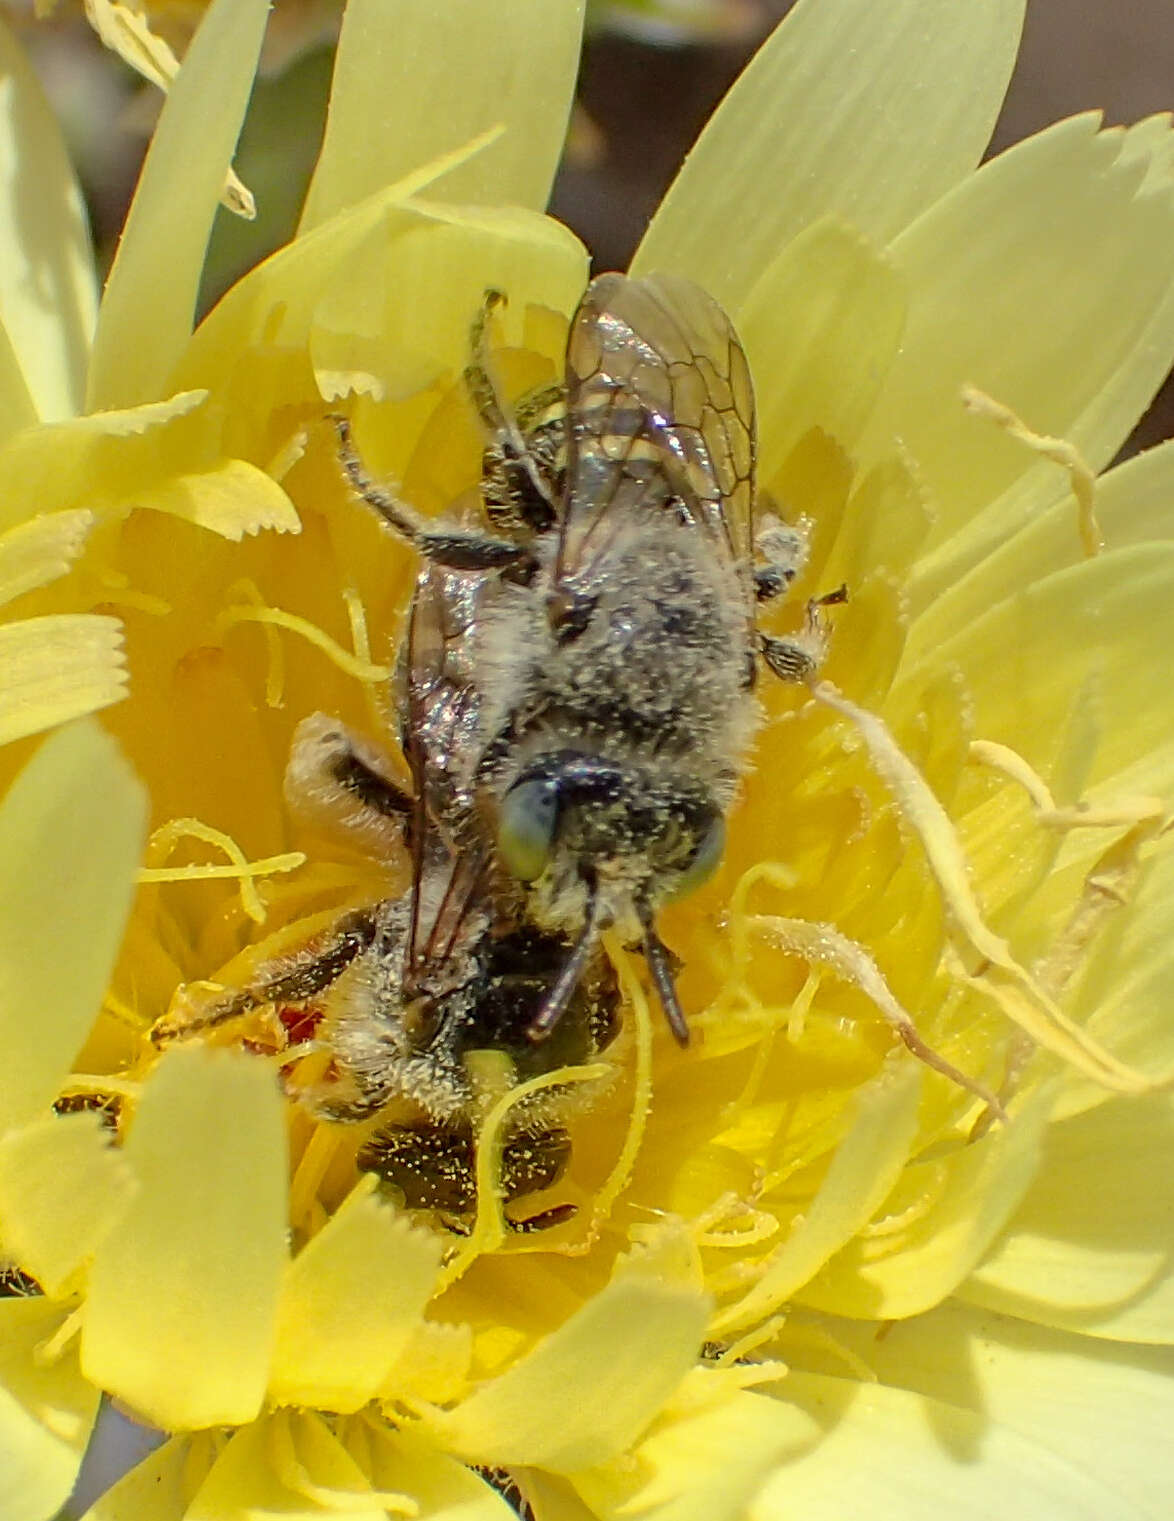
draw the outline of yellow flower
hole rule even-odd
[[[1158,671],[1171,637],[1170,445],[1111,470],[1095,485],[1174,354],[1174,151],[1166,118],[1101,133],[1091,116],[1062,123],[976,171],[1019,40],[1019,0],[945,7],[928,0],[800,0],[713,119],[648,231],[635,269],[674,269],[707,287],[733,316],[756,374],[762,488],[811,527],[812,556],[794,603],[847,582],[826,667],[811,694],[762,681],[767,717],[717,879],[664,917],[696,1043],[682,1053],[649,1014],[637,964],[616,953],[628,999],[613,1088],[574,1124],[575,1220],[529,1237],[502,1232],[485,1140],[478,1217],[467,1239],[399,1213],[356,1176],[353,1139],[283,1097],[275,1075],[296,1060],[264,1017],[155,1053],[148,1032],[186,983],[233,980],[347,908],[401,889],[403,862],[368,860],[287,817],[279,788],[294,725],[319,709],[377,734],[414,562],[345,493],[323,415],[347,396],[365,459],[425,511],[447,507],[478,484],[481,445],[461,388],[470,321],[488,286],[508,291],[501,369],[517,393],[554,376],[588,259],[569,232],[540,216],[565,127],[582,17],[574,4],[350,0],[327,132],[298,239],[241,281],[191,334],[199,266],[261,45],[265,0],[214,0],[167,100],[89,346],[84,246],[64,165],[24,71],[5,131],[29,130],[27,183],[5,191],[3,314],[2,527],[34,536],[4,634],[47,616],[121,622],[131,695],[33,745],[28,737],[115,699],[110,685],[34,707],[16,684],[0,834],[0,1236],[19,1295],[0,1301],[0,1515],[48,1517],[67,1495],[102,1390],[175,1435],[92,1509],[94,1521],[336,1514],[507,1517],[510,1508],[473,1466],[508,1471],[540,1521],[974,1515],[1160,1517],[1168,1505],[1171,1342],[1169,1020],[1169,704]],[[1004,1097],[1008,1122],[900,1045],[926,1049]],[[83,648],[89,621],[62,648],[86,670]]]

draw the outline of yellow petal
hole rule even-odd
[[[83,1378],[70,1351],[50,1362],[39,1355],[39,1349],[59,1330],[64,1317],[61,1307],[40,1297],[0,1299],[0,1514],[8,1521],[45,1521],[65,1502],[73,1486],[98,1408],[99,1392]]]
[[[197,524],[233,541],[265,530],[298,533],[301,525],[297,512],[284,490],[270,476],[245,460],[227,459],[210,469],[171,477],[160,487],[145,494],[138,505],[171,514]]]
[[[487,1383],[454,1410],[429,1416],[425,1425],[443,1445],[473,1462],[544,1467],[565,1472],[606,1461],[630,1447],[695,1361],[710,1312],[707,1296],[637,1272],[621,1270],[612,1281],[503,1375]],[[565,1399],[569,1388],[578,1392],[573,1404]]]
[[[1095,715],[1098,743],[1087,759],[1086,789],[1128,786],[1130,791],[1166,791],[1170,784],[1174,746],[1167,705],[1159,699],[1157,672],[1163,668],[1174,634],[1174,544],[1140,544],[1077,563],[1009,596],[991,584],[989,609],[923,654],[915,669],[959,667],[965,673],[976,735],[1012,746],[1047,778],[1074,704],[1088,705]]]
[[[0,744],[35,734],[123,700],[127,682],[121,622],[103,615],[63,614],[29,619],[0,628]]]
[[[1024,525],[998,542],[987,556],[942,590],[911,625],[906,657],[915,662],[956,631],[988,611],[996,587],[1001,597],[1081,559],[1076,506],[1066,478],[1054,471],[1051,504],[1033,515]],[[1174,440],[1135,456],[1097,479],[1095,493],[1096,511],[1110,549],[1133,544],[1170,539],[1170,502],[1174,497]]]
[[[311,350],[329,394],[339,394],[357,369],[374,378],[388,396],[409,394],[439,375],[459,373],[468,359],[470,325],[482,303],[487,285],[505,290],[511,298],[503,322],[507,342],[520,343],[529,304],[570,315],[581,294],[589,263],[585,249],[571,233],[554,221],[522,209],[449,207],[405,200],[399,187],[391,187],[297,240],[250,272],[222,300],[195,334],[181,372],[189,384],[213,384],[232,372],[242,346],[261,344]]]
[[[874,1368],[881,1381],[974,1414],[1047,1447],[1078,1470],[1091,1464],[1099,1481],[1112,1487],[1147,1516],[1162,1517],[1169,1508],[1171,1469],[1167,1436],[1174,1418],[1174,1370],[1169,1349],[1112,1346],[952,1303],[921,1317],[883,1328],[867,1323],[841,1337]]]
[[[1096,1448],[1079,1467],[1062,1460],[1046,1440],[1035,1441],[991,1422],[988,1416],[882,1385],[795,1373],[786,1380],[785,1396],[808,1412],[824,1427],[822,1438],[794,1462],[783,1463],[753,1504],[753,1521],[842,1521],[843,1516],[867,1516],[870,1521],[939,1521],[945,1507],[953,1521],[989,1521],[992,1516],[1031,1517],[1033,1521],[1145,1521],[1145,1515],[1102,1478]]]
[[[1174,851],[1164,842],[1144,869],[1128,911],[1115,916],[1110,928],[1091,945],[1086,970],[1068,996],[1074,1019],[1130,1065],[1152,1073],[1174,1071],[1174,1022],[1169,1015],[1170,983],[1174,959],[1170,933],[1174,918]]]
[[[269,1395],[277,1403],[310,1405],[335,1411],[355,1411],[376,1395],[429,1299],[441,1259],[436,1237],[414,1229],[361,1185],[301,1251],[287,1269],[278,1312],[276,1340]]]
[[[323,148],[307,199],[301,228],[308,231],[341,210],[500,123],[505,129],[501,138],[442,180],[440,195],[454,202],[544,207],[563,145],[578,64],[584,0],[513,0],[509,6],[485,6],[481,0],[452,0],[440,7],[431,0],[349,0],[341,32]]]
[[[134,1178],[124,1158],[112,1148],[108,1131],[96,1112],[45,1118],[0,1138],[0,1216],[5,1250],[51,1294],[60,1297],[78,1271],[121,1216],[134,1190]]]
[[[1174,1344],[1174,1277],[1170,1268],[1171,1198],[1169,1181],[1174,1172],[1174,1101],[1165,1095],[1129,1101],[1110,1101],[1050,1128],[1039,1173],[1019,1207],[1005,1238],[959,1292],[962,1298],[1042,1324],[1062,1327],[1113,1340]]]
[[[801,0],[748,66],[707,126],[649,226],[632,266],[636,272],[674,269],[699,282],[730,310],[738,308],[759,273],[785,244],[805,227],[830,214],[852,223],[878,244],[885,243],[972,169],[982,155],[1007,87],[1022,25],[1023,0],[988,0],[980,5],[943,6],[930,0]]]
[[[247,105],[269,8],[268,0],[213,0],[164,104],[106,286],[90,369],[87,409],[125,407],[159,398],[190,334],[208,237]]]
[[[848,1245],[796,1296],[803,1304],[853,1318],[900,1319],[937,1305],[964,1280],[1004,1228],[1027,1191],[1039,1161],[1040,1142],[1053,1096],[1048,1089],[1040,1089],[1021,1107],[1010,1122],[951,1155],[925,1160],[908,1167],[890,1198],[874,1232],[866,1232]]]
[[[41,1116],[55,1097],[96,1016],[109,979],[131,901],[146,820],[146,796],[112,740],[95,724],[84,721],[47,738],[8,792],[0,814],[0,1126],[16,1125]],[[69,926],[69,955],[62,954],[62,932]]]
[[[633,1453],[615,1464],[613,1469],[575,1475],[575,1487],[591,1506],[593,1514],[654,1514],[658,1521],[737,1521],[754,1512],[751,1502],[773,1468],[818,1440],[819,1428],[809,1415],[787,1402],[751,1393],[738,1393],[711,1408],[665,1416]]]
[[[866,1224],[888,1196],[906,1163],[917,1130],[920,1070],[913,1061],[901,1064],[862,1092],[855,1121],[833,1157],[832,1163],[810,1206],[796,1222],[787,1241],[769,1261],[765,1273],[745,1297],[716,1316],[713,1330],[722,1332],[760,1320],[791,1297]]]
[[[375,1487],[384,1492],[404,1492],[418,1505],[418,1521],[516,1521],[516,1511],[480,1475],[406,1433],[389,1428],[364,1427],[361,1431],[363,1466]],[[348,1448],[358,1456],[359,1448],[352,1433]],[[347,1427],[340,1433],[347,1442]]]
[[[1055,490],[1056,468],[965,410],[959,399],[963,385],[972,384],[1010,408],[1033,430],[1071,440],[1096,470],[1107,463],[1163,378],[1174,355],[1174,274],[1163,252],[1174,237],[1174,193],[1167,187],[1139,192],[1140,170],[1120,129],[1097,134],[1095,115],[1061,123],[993,160],[915,223],[889,250],[910,291],[905,337],[866,432],[865,458],[889,452],[897,435],[917,460],[937,508],[931,550],[919,571],[918,607],[1021,525]]]
[[[184,1514],[184,1521],[264,1521],[278,1514],[293,1521],[319,1521],[323,1514],[342,1513],[353,1521],[387,1521],[387,1515],[413,1515],[413,1504],[406,1496],[376,1495],[363,1472],[320,1418],[309,1413],[296,1418],[280,1412],[244,1428],[232,1437]]]
[[[48,583],[64,574],[80,553],[93,523],[93,514],[83,509],[54,513],[38,517],[0,535],[0,605]]]
[[[768,483],[797,442],[812,428],[819,427],[850,453],[897,350],[903,328],[905,300],[899,276],[858,234],[841,224],[824,221],[803,232],[767,267],[734,318],[751,363],[758,403],[761,478]]]
[[[280,1276],[285,1251],[286,1161],[282,1103],[270,1068],[247,1057],[192,1046],[167,1053],[145,1087],[123,1152],[141,1186],[119,1228],[100,1245],[91,1272],[81,1354],[87,1375],[159,1426],[189,1428],[250,1420],[260,1408],[268,1373]]]
[[[4,80],[0,126],[0,317],[38,415],[47,421],[67,417],[80,410],[97,303],[97,284],[84,203],[55,117],[25,56],[5,24],[0,21],[0,79]]]
[[[19,429],[34,424],[37,420],[36,408],[16,352],[4,326],[0,321],[0,441]]]
[[[21,524],[43,513],[81,507],[92,509],[120,502],[155,483],[184,456],[182,450],[191,428],[184,420],[207,400],[205,392],[187,392],[140,408],[104,413],[22,431],[0,446],[0,475],[6,486],[0,505],[0,529]]]
[[[417,201],[403,205],[393,223],[359,250],[318,304],[310,337],[311,356],[323,395],[333,396],[355,387],[357,377],[371,377],[379,394],[393,400],[409,396],[442,376],[461,369],[468,362],[470,325],[482,306],[486,288],[503,289],[510,298],[505,328],[510,341],[519,342],[529,303],[568,313],[577,304],[586,276],[587,256],[578,240],[561,225],[537,214],[510,208],[454,208]]]
[[[81,1521],[182,1521],[192,1498],[216,1457],[220,1439],[218,1433],[198,1433],[194,1436],[184,1435],[171,1439],[139,1463],[94,1502]]]
[[[165,92],[178,71],[178,63],[171,46],[152,32],[144,15],[115,0],[86,0],[87,18],[102,43],[144,78]]]

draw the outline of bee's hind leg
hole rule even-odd
[[[284,780],[285,797],[291,808],[301,817],[320,826],[350,834],[381,855],[399,846],[411,824],[416,805],[413,794],[393,777],[387,756],[374,744],[327,714],[316,713],[303,720],[295,730]]]

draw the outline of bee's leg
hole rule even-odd
[[[378,905],[347,912],[327,931],[296,950],[261,964],[251,979],[241,986],[216,989],[207,984],[180,985],[168,1010],[152,1027],[149,1038],[158,1045],[213,1028],[267,1004],[301,1004],[331,986],[348,966],[374,942],[378,921]]]
[[[483,496],[490,521],[534,533],[548,530],[557,519],[559,492],[555,477],[557,456],[562,442],[562,421],[542,428],[536,426],[540,417],[563,399],[561,386],[546,387],[526,398],[514,413],[503,400],[493,377],[488,338],[490,319],[495,308],[506,301],[501,291],[489,290],[470,331],[471,362],[464,371],[465,385],[490,441],[483,460]]]
[[[821,608],[846,602],[848,594],[846,586],[841,586],[834,591],[808,601],[805,629],[790,636],[776,637],[759,634],[760,648],[767,665],[781,679],[792,682],[807,682],[816,674],[826,654],[829,631],[820,614]]]
[[[787,590],[804,568],[808,552],[808,534],[803,526],[795,527],[785,524],[773,514],[768,514],[763,519],[755,537],[755,552],[762,557],[763,563],[755,566],[753,574],[756,598],[760,603],[772,600]]]
[[[398,845],[411,825],[416,805],[413,795],[391,775],[386,755],[375,745],[330,716],[318,712],[304,719],[295,730],[284,780],[285,799],[297,814],[318,824],[354,835],[375,852],[381,854]]]
[[[331,418],[338,436],[338,459],[353,491],[426,559],[454,570],[475,571],[510,569],[534,563],[528,549],[510,541],[429,519],[376,483],[367,473],[354,446],[349,419],[336,413]]]

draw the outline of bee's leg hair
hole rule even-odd
[[[339,413],[330,417],[338,436],[338,459],[351,489],[390,526],[427,559],[453,570],[482,571],[510,568],[533,561],[528,549],[510,541],[427,518],[374,481],[366,471],[355,447],[348,419]]]
[[[551,528],[557,517],[558,495],[544,445],[523,431],[562,396],[560,387],[548,387],[534,394],[516,414],[504,402],[494,378],[488,340],[490,320],[495,308],[505,303],[504,293],[489,289],[470,331],[471,362],[464,371],[465,385],[490,442],[485,456],[483,492],[491,519],[508,523],[512,520],[533,533]]]
[[[414,796],[392,777],[387,759],[379,747],[326,714],[315,713],[302,720],[295,731],[284,780],[285,797],[291,808],[300,816],[323,826],[359,835],[379,849],[397,845],[411,825],[416,806]]]
[[[805,628],[801,631],[783,638],[759,634],[761,652],[769,668],[781,679],[792,682],[810,682],[825,659],[830,631],[820,612],[825,607],[846,602],[848,597],[846,585],[811,600],[807,604]]]
[[[327,931],[296,950],[261,965],[253,979],[242,987],[226,988],[220,996],[184,998],[182,987],[168,1010],[149,1031],[152,1042],[160,1046],[173,1039],[205,1031],[266,1004],[301,1003],[330,987],[347,967],[371,945],[376,933],[378,907],[370,906],[346,913]]]
[[[764,562],[754,567],[753,575],[756,599],[761,603],[772,600],[787,590],[803,569],[808,555],[808,534],[805,525],[793,527],[784,523],[772,513],[768,513],[762,520],[755,537],[755,550]]]

